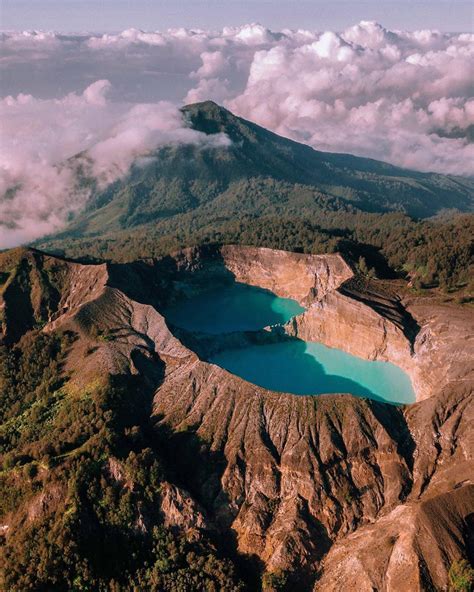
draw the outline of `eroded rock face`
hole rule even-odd
[[[469,311],[390,294],[375,285],[355,285],[349,266],[338,256],[304,256],[263,249],[228,247],[218,250],[188,250],[162,261],[118,266],[84,266],[56,260],[56,265],[64,268],[59,300],[44,331],[70,327],[79,335],[67,362],[77,384],[96,373],[140,373],[155,387],[152,420],[158,433],[165,434],[170,459],[175,463],[181,486],[165,484],[160,509],[170,524],[195,531],[213,529],[234,540],[238,552],[258,558],[267,571],[282,569],[291,573],[295,590],[382,590],[386,591],[446,589],[450,562],[471,553],[469,530],[474,512],[472,427],[474,419],[472,354],[473,321]],[[305,339],[316,339],[366,358],[390,360],[411,372],[419,402],[403,408],[345,395],[299,396],[271,392],[251,384],[202,359],[172,334],[159,310],[177,292],[201,289],[207,283],[230,278],[273,290],[277,295],[295,298],[308,309],[285,329]],[[110,339],[97,341],[91,332],[94,327]],[[92,354],[83,355],[93,342]]]
[[[224,464],[222,474],[216,466],[214,475],[195,479],[202,484],[200,498],[224,529],[228,524],[236,533],[240,552],[259,555],[269,569],[297,570],[308,575],[325,574],[326,562],[320,563],[325,556],[332,562],[332,545],[373,522],[374,527],[360,531],[361,551],[373,559],[357,572],[351,568],[356,548],[349,540],[331,564],[337,570],[343,558],[348,562],[344,579],[341,575],[332,589],[373,589],[369,587],[351,587],[370,580],[376,590],[428,589],[423,570],[411,578],[412,587],[403,589],[405,574],[403,567],[384,577],[385,559],[376,560],[380,533],[376,526],[385,515],[392,515],[388,537],[400,538],[397,553],[403,553],[405,564],[434,563],[428,544],[421,548],[409,521],[421,501],[456,492],[452,510],[458,513],[457,526],[466,535],[467,517],[473,508],[469,490],[458,491],[473,479],[473,448],[468,426],[474,419],[474,408],[471,394],[467,392],[437,397],[409,407],[404,411],[395,407],[344,396],[298,397],[271,393],[242,382],[215,366],[196,361],[167,377],[155,399],[155,414],[165,423],[180,431],[191,430]],[[454,551],[455,541],[464,541],[447,530],[447,545],[439,579],[445,583],[450,562],[461,550]],[[220,482],[220,488],[210,494],[206,484],[214,478]],[[439,546],[444,550],[445,544],[440,533]]]
[[[281,297],[294,299],[303,304],[320,299],[337,288],[346,280],[353,276],[352,270],[340,255],[309,255],[290,253],[264,248],[240,248],[232,246],[225,246],[220,250],[225,267],[234,275],[236,281],[268,289]]]
[[[387,293],[386,288],[378,282],[369,282],[362,280],[358,285],[350,278],[332,290],[310,301],[307,311],[291,320],[285,328],[287,333],[308,341],[319,341],[330,347],[335,347],[365,359],[389,361],[399,366],[409,374],[418,400],[422,400],[442,391],[445,386],[472,384],[472,360],[474,356],[474,343],[472,311],[466,308],[437,304],[431,300],[411,299],[392,293]]]
[[[315,584],[314,591],[335,592],[345,588],[348,582],[357,590],[446,590],[446,555],[455,554],[458,541],[467,538],[466,528],[472,528],[472,524],[466,524],[466,516],[471,515],[474,502],[474,487],[466,484],[453,491],[423,500],[407,503],[398,507],[372,524],[362,527],[333,546],[324,560],[321,579]]]
[[[414,365],[412,358],[412,344],[403,331],[403,327],[399,326],[386,316],[379,313],[369,306],[335,290],[327,294],[320,300],[313,301],[305,313],[295,318],[287,326],[288,333],[304,340],[321,342],[328,346],[344,350],[351,354],[371,360],[379,360],[390,361],[410,372]]]

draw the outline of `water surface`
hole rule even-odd
[[[295,300],[279,297],[267,290],[240,283],[234,283],[228,286],[212,289],[180,300],[164,311],[165,317],[172,323],[178,327],[191,331],[213,334],[229,333],[236,331],[251,331],[261,329],[270,325],[285,323],[294,316],[301,313],[305,310]]]
[[[241,349],[227,350],[213,356],[212,362],[256,385],[272,390],[301,395],[339,393],[348,393],[361,397],[366,397],[393,403],[410,403],[415,401],[415,395],[408,375],[398,367],[391,363],[379,361],[368,361],[334,348],[330,348],[321,344],[294,339],[285,342],[260,345],[252,345]]]
[[[227,349],[213,356],[210,361],[238,376],[257,385],[271,390],[302,395],[313,395],[335,393],[345,393],[393,403],[409,403],[415,401],[415,395],[408,375],[398,367],[390,363],[378,361],[368,361],[318,343],[283,338],[281,342],[257,345],[249,345],[240,349]],[[305,310],[294,300],[278,297],[270,291],[240,283],[234,283],[224,287],[220,286],[180,300],[164,312],[166,319],[176,326],[191,332],[216,335],[239,331],[258,331],[269,325],[283,324]]]

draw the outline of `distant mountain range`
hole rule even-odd
[[[322,211],[403,212],[415,218],[427,218],[444,210],[473,211],[474,181],[464,178],[412,171],[374,160],[350,155],[321,152],[277,135],[255,124],[238,117],[211,101],[185,106],[183,112],[191,127],[207,134],[225,133],[232,141],[229,147],[210,148],[194,145],[173,145],[159,148],[145,166],[134,166],[127,176],[103,190],[94,192],[84,212],[74,219],[67,229],[55,238],[80,238],[105,235],[152,225],[155,233],[164,235],[186,227],[196,231],[209,224],[238,219],[244,215],[259,216],[301,216],[309,218]]]

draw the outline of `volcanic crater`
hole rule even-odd
[[[474,419],[473,320],[470,309],[411,294],[400,284],[358,277],[341,255],[305,255],[254,247],[208,246],[189,249],[161,259],[125,264],[80,264],[28,249],[7,256],[19,259],[1,294],[3,342],[14,343],[33,325],[39,310],[49,312],[42,331],[70,330],[77,336],[63,370],[79,387],[104,374],[140,374],[153,395],[149,421],[157,433],[165,433],[169,460],[175,467],[178,482],[169,486],[160,509],[169,523],[183,529],[219,531],[233,549],[269,571],[284,570],[293,575],[296,589],[334,591],[344,589],[413,590],[444,589],[450,564],[456,557],[472,554],[474,487],[472,424]],[[224,350],[294,339],[322,344],[369,361],[390,362],[409,375],[417,401],[407,405],[393,405],[369,398],[344,394],[296,395],[264,389],[206,360]],[[229,286],[229,282],[252,286],[297,303],[302,310],[288,320],[254,330],[233,331],[214,335],[178,328],[166,314],[183,297],[202,293],[207,289]],[[185,512],[183,499],[195,509]]]

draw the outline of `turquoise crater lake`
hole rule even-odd
[[[223,287],[207,290],[188,298],[181,299],[165,311],[165,318],[178,327],[191,331],[213,334],[219,334],[240,331],[255,331],[271,325],[284,324],[294,316],[305,311],[295,300],[278,297],[270,291],[240,283],[235,283]]]
[[[364,360],[337,349],[327,347],[319,343],[306,342],[299,339],[282,337],[282,341],[256,345],[252,344],[236,349],[225,349],[211,356],[209,361],[254,384],[274,391],[305,395],[345,393],[391,403],[402,404],[415,402],[415,396],[409,376],[397,366],[388,362]],[[175,303],[164,312],[166,319],[174,325],[187,331],[215,335],[242,331],[258,331],[269,325],[283,324],[305,310],[296,301],[278,297],[270,291],[243,284],[236,283],[223,287],[208,290],[180,300]]]
[[[283,342],[251,346],[239,349],[225,350],[213,356],[210,361],[248,381],[267,389],[301,395],[311,395],[337,393],[347,393],[357,396],[393,403],[411,403],[415,401],[415,395],[408,375],[394,364],[380,361],[367,361],[337,349],[327,347],[319,343],[291,339]]]

